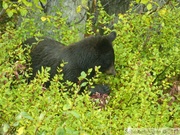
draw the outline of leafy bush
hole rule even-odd
[[[118,22],[113,24],[118,36],[114,43],[116,62],[117,75],[115,77],[104,75],[98,73],[94,80],[89,80],[90,82],[97,81],[104,83],[109,84],[111,88],[111,92],[109,101],[105,108],[100,108],[89,96],[87,92],[83,95],[78,95],[77,92],[73,94],[63,91],[67,89],[68,85],[73,85],[69,82],[63,83],[58,83],[62,78],[62,74],[56,75],[49,89],[44,89],[42,85],[48,78],[48,68],[43,70],[37,76],[30,84],[27,84],[27,79],[31,71],[27,62],[30,60],[29,55],[28,48],[24,51],[21,46],[22,41],[29,37],[45,35],[45,31],[41,31],[33,19],[24,18],[22,24],[17,30],[13,28],[13,22],[6,26],[6,31],[0,39],[1,54],[0,55],[0,87],[0,112],[1,134],[58,134],[124,134],[124,129],[130,127],[135,128],[152,127],[150,128],[172,127],[170,128],[180,127],[180,123],[179,114],[180,110],[179,105],[180,98],[178,92],[180,83],[178,78],[180,74],[180,58],[179,54],[180,48],[180,31],[179,27],[180,21],[180,11],[179,7],[172,7],[167,5],[158,11],[150,14],[119,14]],[[46,20],[46,25],[53,26],[58,29],[54,31],[54,38],[66,44],[77,41],[78,31],[70,29],[66,26],[65,19],[56,17],[50,18],[50,22]],[[74,84],[72,89],[77,91],[80,86]],[[177,88],[176,92],[172,94],[172,89],[176,83]],[[105,33],[111,31],[107,28],[104,28]],[[82,78],[85,77],[85,73],[82,73]],[[62,72],[60,67],[59,72]]]

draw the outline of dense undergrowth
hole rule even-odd
[[[114,29],[117,33],[117,38],[114,42],[115,55],[116,57],[115,64],[117,72],[116,76],[99,75],[94,80],[108,84],[111,88],[111,92],[109,100],[104,108],[99,107],[87,94],[81,95],[74,94],[70,96],[68,92],[63,92],[69,82],[65,85],[57,82],[62,79],[61,73],[55,77],[50,88],[48,89],[43,88],[42,85],[48,78],[48,74],[47,70],[43,70],[29,85],[26,80],[31,72],[28,62],[30,60],[28,53],[30,49],[23,50],[21,46],[22,42],[29,37],[42,35],[49,36],[44,29],[40,29],[34,19],[23,18],[21,25],[15,30],[13,22],[9,22],[6,26],[5,32],[0,39],[0,49],[1,47],[0,59],[0,134],[35,134],[39,135],[64,134],[70,135],[75,134],[119,134],[124,134],[125,128],[162,128],[166,127],[173,128],[180,128],[180,94],[180,54],[180,7],[165,6],[158,11],[150,14],[144,14],[128,13],[123,15],[119,13],[119,19],[114,25]],[[78,33],[75,28],[68,28],[63,18],[57,16],[43,22],[39,17],[39,23],[43,24],[47,27],[54,26],[54,38],[66,44],[70,44],[79,40]],[[90,28],[91,24],[91,20],[87,20],[87,32],[93,33]],[[104,27],[106,33],[110,32],[109,28]],[[79,86],[74,85],[75,92]],[[107,15],[102,11],[102,17]]]

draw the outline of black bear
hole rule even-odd
[[[30,55],[32,59],[32,64],[33,74],[29,80],[33,79],[37,72],[37,71],[41,69],[41,66],[46,67],[51,67],[50,74],[50,80],[52,79],[57,72],[57,68],[63,61],[68,63],[63,67],[63,79],[71,81],[75,83],[78,83],[78,76],[79,78],[81,72],[83,71],[87,72],[89,68],[93,68],[94,69],[95,66],[100,66],[100,70],[102,73],[106,73],[115,75],[115,71],[114,64],[115,57],[113,48],[112,43],[116,37],[116,32],[112,32],[108,35],[104,36],[96,35],[98,36],[91,36],[84,39],[78,42],[72,44],[68,46],[63,45],[63,44],[52,39],[47,38],[43,38],[37,42],[35,38],[31,38],[27,40],[22,44],[25,45],[32,45],[34,42],[36,45],[32,47],[32,49]],[[90,88],[91,94],[96,92],[109,94],[109,90],[108,86],[104,85],[95,85],[95,88]],[[93,70],[91,74],[89,78],[93,77],[95,72]],[[47,82],[46,87],[50,86],[50,82]],[[80,90],[80,93],[84,91]]]

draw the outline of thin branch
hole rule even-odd
[[[2,15],[3,17],[3,13],[4,14],[6,10],[4,9],[2,9],[0,13],[0,19]]]
[[[153,10],[149,13],[149,15],[157,11],[158,10],[162,9],[163,7],[169,3],[170,3],[170,0],[167,1],[167,2],[163,4],[160,8],[157,8]]]

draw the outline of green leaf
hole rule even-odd
[[[32,3],[27,1],[28,0],[22,0],[22,1],[27,7],[31,7],[32,5]]]
[[[27,119],[32,120],[34,119],[27,113],[25,112],[22,112],[22,116]]]
[[[83,71],[81,73],[81,77],[84,78],[86,78],[87,74]]]
[[[55,132],[56,135],[65,135],[65,131],[63,127],[58,127]]]
[[[68,110],[72,108],[72,102],[69,100],[67,100],[67,104],[64,105],[63,108],[64,111]]]
[[[147,4],[149,0],[141,0],[142,5],[143,4]]]
[[[79,119],[81,117],[80,114],[76,111],[69,111],[69,113],[73,115],[75,118]]]
[[[64,112],[66,110],[68,110],[72,107],[68,104],[65,104],[63,107]]]
[[[87,86],[88,82],[83,82],[80,86],[82,87]]]
[[[16,120],[21,120],[19,119],[25,118],[30,120],[34,120],[33,119],[29,114],[25,112],[21,112],[16,118]]]
[[[27,10],[23,8],[20,8],[19,10],[21,15],[24,16],[28,15],[27,14]]]
[[[140,1],[141,0],[136,0],[136,3],[139,3]]]
[[[76,12],[79,13],[81,12],[82,8],[82,6],[80,5],[76,8]]]
[[[13,14],[13,10],[8,9],[6,10],[8,17],[12,17],[14,13]]]
[[[19,121],[18,121],[14,123],[13,126],[16,127],[19,125]]]
[[[90,135],[87,133],[82,131],[80,134],[81,135]]]
[[[89,69],[88,70],[88,74],[90,74],[91,73],[93,69],[91,68]],[[95,66],[95,68],[96,68],[96,67]]]
[[[39,117],[39,121],[42,121],[44,119],[45,113],[41,113]]]
[[[17,131],[17,135],[22,135],[23,134],[25,130],[24,131],[25,127],[20,127]]]
[[[7,9],[8,8],[8,4],[5,2],[4,1],[2,7],[3,5],[3,9]]]
[[[5,132],[5,133],[9,130],[10,126],[6,123],[4,124],[3,125],[3,132]]]
[[[148,10],[151,10],[152,8],[152,4],[148,4],[147,7]]]

